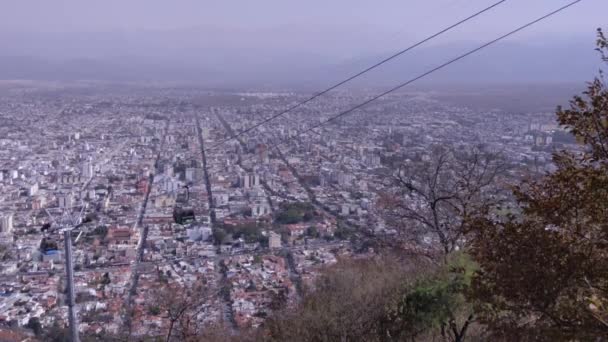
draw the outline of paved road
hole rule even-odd
[[[139,265],[142,261],[149,229],[147,225],[142,226],[143,219],[144,219],[147,206],[154,183],[154,172],[156,172],[156,166],[160,160],[162,150],[164,146],[170,123],[167,119],[164,131],[163,138],[160,143],[158,149],[154,164],[154,171],[151,172],[148,178],[149,185],[146,192],[144,199],[140,206],[138,217],[134,225],[134,229],[141,229],[139,242],[138,243],[136,253],[136,258],[132,265],[132,269],[130,285],[125,303],[125,325],[130,337],[131,331],[133,298],[136,292],[140,273],[139,274],[140,269]]]
[[[216,221],[215,204],[213,200],[212,188],[210,180],[210,175],[208,170],[207,157],[203,139],[199,116],[197,114],[195,117],[197,134],[199,142],[202,157],[204,176],[205,185],[207,193],[210,213],[211,226],[212,230],[216,225]]]
[[[245,143],[240,136],[237,136],[235,132],[231,126],[223,117],[218,111],[215,114],[226,130],[230,136],[235,138],[239,142],[243,149],[244,150],[248,149]],[[268,203],[271,210],[272,217],[274,217],[275,207],[274,203],[270,195],[275,195],[275,193],[264,179],[260,179],[260,182],[265,191],[267,203]],[[254,170],[243,165],[241,156],[239,154],[238,165],[247,172],[250,173]]]

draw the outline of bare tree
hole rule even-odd
[[[429,157],[421,161],[405,161],[394,174],[391,191],[382,197],[382,206],[387,222],[397,230],[400,241],[418,241],[425,236],[431,236],[438,244],[443,255],[447,255],[462,245],[466,234],[467,220],[482,213],[487,213],[501,202],[500,187],[495,185],[499,178],[507,169],[506,163],[498,154],[486,152],[478,148],[465,151],[435,147]]]
[[[204,321],[200,317],[208,307],[209,302],[213,295],[207,286],[201,283],[190,286],[182,286],[175,284],[166,284],[152,292],[149,310],[154,311],[169,321],[165,341],[169,342],[173,340],[186,341],[197,341],[202,331]]]

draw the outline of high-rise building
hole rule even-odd
[[[90,162],[85,162],[82,167],[82,177],[83,175],[84,179],[88,179],[92,178],[94,173],[94,169],[92,163]]]
[[[247,189],[260,186],[260,179],[259,175],[255,174],[242,174],[240,178],[240,186],[246,189]]]
[[[272,248],[281,248],[281,236],[278,234],[274,232],[270,232],[269,237],[269,247]]]
[[[264,203],[257,203],[252,206],[252,216],[254,217],[258,217],[267,215],[271,213],[270,207],[268,204]]]
[[[195,181],[196,177],[196,168],[187,168],[185,172],[185,177],[187,181]]]
[[[164,168],[164,172],[166,176],[171,177],[175,176],[174,175],[174,167],[172,165],[168,164],[166,164]]]
[[[37,182],[34,182],[36,183],[30,185],[28,189],[28,195],[31,196],[35,196],[38,192],[39,190],[39,186]]]
[[[58,204],[60,208],[69,208],[73,207],[74,199],[72,194],[70,193],[66,194],[61,194],[57,196],[58,200]]]
[[[12,232],[13,228],[13,216],[12,214],[8,214],[0,217],[0,232],[3,234],[9,234]]]

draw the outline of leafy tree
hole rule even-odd
[[[263,227],[255,222],[251,222],[234,225],[224,225],[222,229],[233,239],[243,238],[247,243],[253,243],[263,241],[264,239],[262,232]]]
[[[52,342],[61,342],[70,341],[69,328],[60,326],[56,320],[53,325],[44,330],[42,340]]]
[[[109,285],[111,283],[111,279],[109,273],[107,272],[103,274],[101,284],[105,285]]]
[[[83,223],[87,223],[91,222],[96,221],[99,219],[97,213],[90,213],[86,215],[82,222]]]
[[[484,303],[483,318],[495,334],[511,340],[539,339],[568,340],[595,340],[605,338],[608,330],[608,89],[601,76],[588,85],[587,91],[573,99],[569,109],[558,108],[557,114],[558,122],[572,133],[584,147],[583,153],[558,152],[553,158],[558,170],[538,180],[524,182],[513,190],[523,215],[498,220],[487,216],[476,219],[471,225],[475,232],[471,252],[480,265],[480,270],[473,283],[475,297]],[[598,48],[602,53],[603,60],[607,62],[608,43],[600,30],[598,36]]]
[[[306,235],[310,237],[317,238],[321,235],[315,226],[311,226],[307,228]]]
[[[354,235],[354,231],[351,229],[345,224],[340,220],[338,220],[336,229],[334,233],[334,237],[340,240],[346,240],[350,238]]]
[[[277,220],[279,223],[286,224],[294,224],[299,222],[303,218],[302,217],[299,212],[295,209],[290,208],[290,209],[285,210],[280,212],[277,216]]]
[[[446,265],[442,265],[439,269],[430,275],[419,280],[412,289],[405,293],[399,302],[396,309],[393,313],[391,326],[399,329],[390,333],[394,337],[404,336],[415,337],[440,335],[442,339],[453,341],[464,341],[472,325],[476,324],[472,306],[468,301],[466,296],[470,289],[472,277],[477,267],[466,254],[456,253],[451,255]]]
[[[227,241],[228,237],[228,235],[224,229],[220,228],[214,228],[212,233],[213,237],[214,243],[218,245],[223,243]]]
[[[153,305],[148,308],[148,312],[150,315],[157,316],[161,313],[159,306]]]
[[[269,238],[270,237],[259,234],[257,242],[263,247],[268,247],[269,245]]]
[[[97,226],[92,232],[93,235],[97,235],[101,237],[102,239],[106,237],[108,233],[108,227],[103,225],[99,226]]]
[[[32,330],[36,336],[40,336],[41,335],[43,331],[42,326],[38,317],[31,317],[26,325],[26,327]]]
[[[50,223],[46,223],[42,225],[40,229],[42,233],[43,232],[47,231],[51,228],[51,224]]]
[[[308,222],[314,218],[314,207],[309,203],[304,203],[298,202],[296,203],[283,204],[279,213],[278,213],[276,218],[277,222],[284,224],[293,224],[298,223],[303,221]]]

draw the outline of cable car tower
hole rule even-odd
[[[86,205],[82,203],[78,206],[64,208],[56,218],[47,209],[46,212],[51,220],[52,225],[50,230],[54,232],[57,231],[63,235],[64,242],[66,279],[67,287],[67,294],[68,316],[71,340],[73,342],[80,342],[78,330],[78,321],[75,303],[74,276],[74,269],[72,247],[72,239],[71,234],[73,230],[79,228],[82,222],[82,218]],[[81,237],[82,231],[77,238],[76,241]]]

